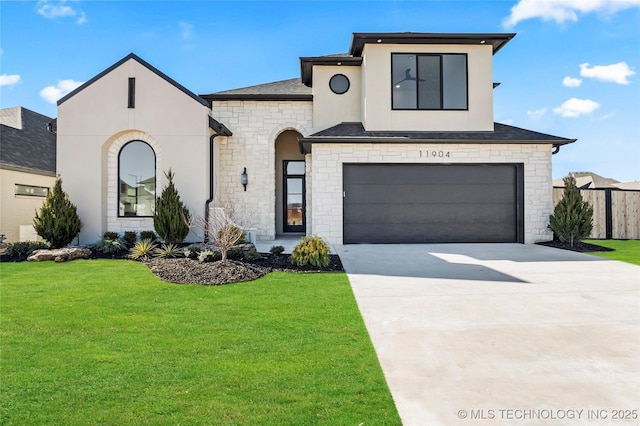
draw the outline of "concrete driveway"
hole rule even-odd
[[[335,247],[342,260],[395,402],[404,425],[464,425],[525,424],[529,425],[640,424],[640,267],[590,256],[541,246],[514,244],[447,244],[443,245],[348,245]]]

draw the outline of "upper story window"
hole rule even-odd
[[[392,109],[423,110],[468,110],[467,72],[467,54],[392,54]]]
[[[155,209],[155,190],[156,186],[155,163],[155,154],[153,150],[147,143],[140,141],[131,141],[122,147],[119,154],[119,187],[118,194],[119,216],[126,216],[149,217],[154,215]]]

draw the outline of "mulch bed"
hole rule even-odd
[[[581,242],[574,243],[573,247],[567,242],[564,243],[557,240],[552,240],[554,241],[542,242],[536,243],[536,244],[545,246],[567,250],[584,253],[587,252],[601,252],[614,251],[614,249],[597,245]]]

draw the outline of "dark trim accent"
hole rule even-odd
[[[209,126],[216,134],[216,136],[232,136],[233,134],[225,125],[219,122],[213,118],[214,117],[209,116]]]
[[[219,94],[215,94],[201,95],[201,98],[208,102],[208,105],[211,106],[211,101],[240,100],[249,100],[272,101],[313,101],[313,94],[236,94],[225,94],[221,93]]]
[[[465,53],[422,53],[400,52],[398,53],[391,53],[391,83],[390,87],[391,91],[391,101],[392,111],[469,111],[469,90],[468,67],[468,55]],[[393,57],[397,55],[411,55],[415,56],[416,79],[416,108],[396,108],[393,106],[394,102],[393,92],[395,84],[393,80]],[[465,67],[466,89],[465,93],[466,99],[466,108],[460,109],[444,108],[444,89],[443,82],[444,70],[442,57],[447,56],[465,56]],[[420,77],[418,71],[418,56],[432,56],[440,58],[439,64],[440,72],[440,108],[419,108],[420,90]]]
[[[207,102],[202,98],[189,90],[156,68],[133,53],[126,56],[89,80],[57,101],[57,105],[59,106],[72,97],[89,86],[114,70],[129,60],[132,59],[139,63],[149,70],[193,99],[204,106],[208,106]]]
[[[138,142],[146,144],[151,150],[153,154],[154,166],[155,187],[154,202],[154,213],[155,211],[155,204],[157,201],[157,196],[158,192],[157,183],[158,181],[156,172],[157,164],[157,156],[155,151],[151,145],[145,141],[137,139],[133,139],[124,144],[120,149],[118,153],[118,161],[117,178],[116,176],[117,184],[117,193],[116,197],[117,215],[118,218],[153,218],[153,215],[149,216],[140,216],[136,215],[134,216],[120,215],[120,211],[119,207],[120,201],[120,174],[121,154],[123,149],[130,144],[134,142]]]
[[[339,74],[335,74],[330,78],[329,83],[329,87],[331,91],[335,94],[340,95],[347,93],[350,88],[350,82],[349,78],[345,75],[341,73],[337,73]],[[344,91],[340,92],[336,91],[331,85],[333,80],[338,77],[343,77],[346,79],[347,85],[346,89]]]
[[[612,207],[612,189],[605,189],[605,219],[606,239],[613,239],[613,222],[612,218],[613,214]]]
[[[423,33],[403,32],[401,33],[353,33],[349,53],[355,57],[360,57],[367,43],[378,44],[425,44],[429,45],[440,44],[477,45],[490,44],[493,48],[493,54],[497,53],[504,46],[517,34],[513,33]]]
[[[501,83],[499,82],[493,82],[493,87],[494,89],[501,85]]]
[[[128,80],[128,108],[135,108],[135,85],[136,79],[132,77],[131,76]]]
[[[554,155],[558,153],[559,153],[560,149],[560,145],[558,144],[554,144],[552,150],[552,155]]]
[[[524,189],[525,184],[524,173],[524,163],[513,163],[516,169],[516,209],[517,207],[516,216],[516,234],[518,243],[524,244],[525,240],[525,214]]]
[[[363,60],[361,57],[343,56],[322,56],[320,57],[300,57],[301,73],[301,80],[303,84],[309,87],[312,87],[313,75],[313,66],[361,66]]]

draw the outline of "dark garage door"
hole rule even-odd
[[[345,164],[343,169],[344,189],[344,243],[422,243],[445,242],[523,242],[523,166],[516,164],[461,165],[386,164]]]

